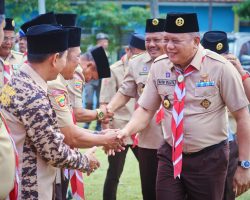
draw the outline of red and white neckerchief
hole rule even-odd
[[[172,133],[173,142],[172,151],[172,159],[174,170],[174,178],[179,177],[181,173],[182,169],[182,155],[183,135],[183,124],[184,106],[184,102],[186,93],[185,86],[185,78],[189,75],[195,70],[193,66],[189,65],[185,70],[183,74],[182,72],[177,69],[175,69],[177,77],[177,82],[175,86],[174,95],[174,99],[172,113],[171,127]]]
[[[10,81],[11,77],[13,73],[13,69],[9,62],[3,61],[3,70],[4,80],[4,84],[5,84]]]
[[[70,179],[70,183],[72,192],[73,198],[77,200],[85,200],[84,188],[83,175],[81,171],[80,170],[72,169],[65,169],[64,173],[65,175],[65,177]],[[72,116],[74,124],[76,124],[76,120],[73,112],[72,111]]]
[[[15,176],[14,187],[11,192],[10,191],[8,198],[6,199],[13,200],[17,200],[18,198],[18,189],[19,183],[18,166],[18,153],[13,139],[12,139],[10,131],[7,125],[5,120],[1,114],[0,115],[1,119],[4,124],[9,135],[14,149],[15,155],[15,161],[16,165]]]

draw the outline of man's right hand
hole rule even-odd
[[[115,151],[119,152],[125,149],[124,148],[123,145],[125,144],[122,142],[123,141],[117,138],[117,133],[118,129],[106,129],[101,132],[104,134],[105,145],[104,143],[103,147],[104,145],[104,149],[108,150],[111,149]]]

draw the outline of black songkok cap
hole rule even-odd
[[[145,32],[147,33],[160,32],[164,32],[165,22],[167,20],[159,18],[155,18],[153,19],[147,19],[146,21],[146,25]]]
[[[6,18],[5,21],[5,27],[2,29],[5,30],[14,31],[15,27],[15,21],[11,18]]]
[[[143,50],[147,50],[145,48],[145,40],[144,36],[137,34],[133,34],[131,35],[131,39],[129,45],[129,46],[139,49]]]
[[[39,15],[36,17],[25,23],[21,26],[22,31],[26,34],[26,33],[28,29],[29,28],[36,25],[47,24],[57,25],[56,19],[54,13],[52,12],[48,12],[50,13],[47,13]]]
[[[201,42],[201,43],[205,49],[208,49],[215,52],[219,54],[226,53],[227,53],[229,49],[227,35],[225,32],[221,31],[209,31],[205,33]]]
[[[3,15],[5,12],[5,1],[4,0],[0,0],[0,15]]]
[[[195,32],[199,32],[199,28],[198,21],[196,13],[168,13],[166,19],[165,31],[171,33],[186,33]]]
[[[63,26],[76,26],[76,19],[77,15],[76,14],[64,13],[57,13],[59,14],[55,14],[57,23],[62,25]]]
[[[67,27],[63,27],[67,29],[69,33],[68,40],[68,48],[75,47],[79,47],[81,42],[81,28],[77,27],[67,26],[69,27],[65,26]]]
[[[68,31],[65,29],[61,27],[52,25],[44,24],[43,25],[39,25],[33,26],[29,28],[26,34],[27,38],[28,54],[47,54],[61,52],[67,50],[68,46]]]
[[[103,47],[99,46],[101,47],[97,47],[91,50],[91,54],[95,62],[98,73],[99,79],[103,78],[107,78],[111,76],[111,72],[110,71],[108,59],[106,54],[103,48]]]

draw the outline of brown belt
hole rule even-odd
[[[224,145],[228,144],[228,139],[224,140],[221,142],[217,144],[209,146],[197,152],[195,152],[187,153],[183,152],[183,156],[197,156],[201,154],[209,151],[216,148],[221,146]]]

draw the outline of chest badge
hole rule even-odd
[[[163,105],[163,107],[167,109],[170,108],[171,104],[170,101],[166,95],[164,98]]]
[[[205,99],[199,104],[206,109],[211,105],[211,102],[209,100]]]

